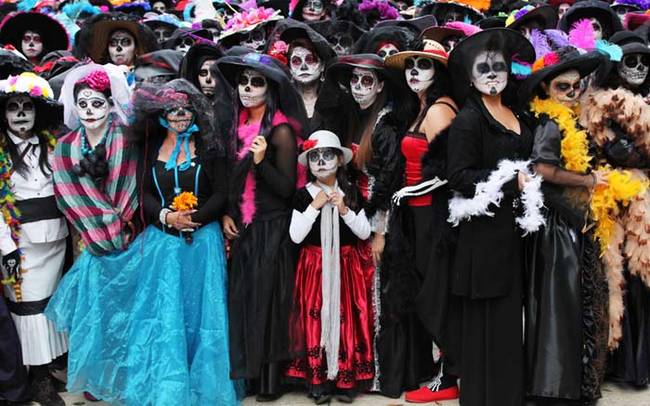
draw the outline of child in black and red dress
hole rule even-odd
[[[299,156],[299,163],[309,167],[311,182],[297,192],[290,227],[291,241],[301,245],[294,288],[294,308],[290,321],[291,348],[305,348],[305,355],[292,361],[287,371],[288,377],[305,383],[316,404],[327,403],[334,394],[342,402],[352,402],[356,393],[367,388],[372,382],[374,374],[373,345],[372,285],[374,268],[370,256],[365,254],[359,243],[369,238],[371,231],[369,222],[360,206],[360,192],[346,180],[343,167],[352,159],[352,150],[342,147],[338,137],[330,131],[316,131],[303,145],[304,152]]]

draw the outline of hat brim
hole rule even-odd
[[[103,63],[108,62],[103,60],[107,51],[107,46],[110,34],[121,29],[128,32],[133,36],[136,41],[136,54],[139,55],[145,53],[139,31],[138,24],[137,22],[126,20],[104,20],[96,22],[93,28],[93,37],[92,46],[90,50],[89,55],[95,63]]]
[[[521,94],[522,98],[528,99],[532,97],[537,90],[540,84],[546,80],[553,78],[564,72],[572,70],[577,70],[582,79],[595,71],[603,61],[603,55],[598,52],[591,52],[576,57],[568,61],[562,62],[540,70],[534,73],[527,78],[523,84],[521,90]]]
[[[342,152],[344,160],[344,165],[350,163],[353,158],[353,152],[349,148],[343,147],[325,147],[328,148],[332,148],[337,149]],[[298,156],[298,161],[301,165],[306,166],[308,165],[307,158],[309,152],[313,150],[319,148],[313,148],[303,152]]]
[[[345,56],[343,61],[341,57],[337,58],[327,69],[326,74],[329,75],[339,83],[345,86],[349,86],[348,79],[353,69],[358,68],[365,69],[373,71],[383,78],[388,79],[392,79],[388,69],[387,69],[383,60],[375,54],[357,54],[350,56]],[[381,59],[381,67],[372,63],[379,63]]]
[[[422,57],[426,58],[431,59],[440,63],[446,67],[447,66],[448,58],[443,56],[427,52],[419,51],[404,51],[392,55],[386,58],[385,63],[388,68],[393,69],[403,70],[405,65],[405,60],[410,57]]]
[[[462,37],[466,36],[464,32],[458,29],[447,27],[436,26],[428,28],[422,32],[421,37],[423,39],[429,39],[437,42],[442,43],[446,38],[454,36]]]
[[[558,21],[557,11],[552,7],[548,5],[543,5],[545,6],[540,6],[530,11],[523,16],[511,23],[511,24],[506,27],[512,29],[517,29],[524,24],[533,20],[541,18],[544,23],[543,29],[552,29],[556,28]]]
[[[608,3],[601,1],[580,1],[582,2],[577,2],[563,15],[558,24],[558,29],[568,33],[574,23],[583,18],[591,17],[596,18],[604,27],[602,28],[608,28],[611,34],[622,30],[623,28],[621,21],[617,14],[611,8]]]
[[[11,44],[20,51],[22,38],[25,31],[31,29],[40,33],[44,42],[45,48],[41,56],[55,50],[67,50],[69,47],[69,39],[68,34],[64,27],[56,20],[44,14],[33,12],[24,12],[6,16],[0,25],[0,43],[7,44]]]
[[[217,61],[217,67],[224,77],[230,84],[234,88],[236,88],[239,75],[244,69],[251,69],[260,72],[266,78],[274,82],[279,86],[284,81],[289,81],[288,77],[279,65],[270,65],[275,63],[272,57],[265,55],[261,55],[250,53],[240,56],[225,56]],[[251,55],[269,58],[267,63],[246,58]]]

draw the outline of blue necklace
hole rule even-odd
[[[80,131],[81,133],[81,150],[82,156],[86,157],[94,152],[94,147],[91,147],[89,142],[87,138],[85,127],[82,126]],[[106,138],[109,131],[111,127],[111,120],[109,117],[106,129],[100,140],[97,144],[98,145],[105,143]]]

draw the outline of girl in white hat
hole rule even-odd
[[[372,229],[361,205],[360,194],[356,187],[347,181],[344,167],[352,160],[352,151],[341,146],[338,136],[329,131],[316,131],[303,145],[303,152],[298,159],[299,163],[309,168],[311,182],[297,192],[290,227],[290,235],[293,242],[301,245],[294,288],[294,307],[290,320],[291,348],[304,350],[303,355],[290,363],[286,376],[305,384],[317,404],[327,403],[334,394],[340,401],[351,403],[357,391],[367,389],[372,382],[374,374],[372,308],[371,291],[374,268],[371,258],[360,249],[360,242],[369,238]]]

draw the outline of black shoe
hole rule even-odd
[[[336,395],[337,400],[343,403],[352,404],[355,398],[355,397],[347,393],[341,393]]]
[[[320,405],[325,404],[331,401],[333,395],[325,393],[320,395],[319,395],[314,398],[314,401],[316,405]]]
[[[278,394],[257,394],[256,397],[256,401],[259,402],[271,402],[276,400],[280,398],[282,395]]]
[[[35,376],[30,385],[30,393],[33,401],[37,402],[42,406],[65,406],[65,402],[59,395],[54,384],[52,376],[46,375]]]

